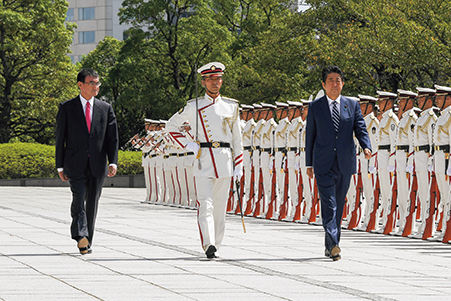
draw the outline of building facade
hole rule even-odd
[[[119,24],[118,12],[121,7],[122,0],[68,0],[69,5],[66,17],[66,21],[76,23],[77,27],[74,32],[73,41],[71,47],[72,53],[67,54],[70,56],[73,63],[79,62],[83,56],[87,55],[91,51],[95,49],[99,42],[103,40],[106,36],[110,36],[120,40],[124,40],[124,32],[131,26]]]

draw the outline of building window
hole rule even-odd
[[[67,10],[66,21],[73,21],[74,19],[74,9],[72,8],[70,8]]]
[[[75,58],[74,55],[69,55],[69,57],[71,61],[72,64],[75,64],[75,60],[74,62]]]
[[[78,15],[78,19],[81,20],[94,20],[95,18],[95,7],[90,7],[86,8],[79,8]]]
[[[88,44],[95,43],[95,31],[86,31],[82,32],[79,32],[79,44]]]

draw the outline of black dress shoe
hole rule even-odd
[[[330,251],[330,258],[334,259],[333,260],[333,261],[337,261],[337,260],[341,259],[341,255],[340,254],[341,250],[338,246],[334,246]]]
[[[217,255],[216,257],[215,253],[217,250],[215,246],[214,245],[210,245],[207,249],[205,253],[206,253],[207,258],[210,259],[217,258]]]
[[[78,242],[77,246],[78,246],[80,254],[84,255],[87,254],[92,253],[92,251],[90,248],[90,244],[87,238],[85,237],[83,237],[79,239]]]
[[[337,261],[337,260],[341,259],[341,254],[340,256],[341,249],[337,246],[333,246],[331,250],[325,250],[325,256],[329,258],[333,259],[333,261]]]

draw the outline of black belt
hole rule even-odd
[[[252,150],[260,150],[260,146],[252,146]]]
[[[380,150],[390,150],[390,145],[379,145],[378,148]]]
[[[289,151],[287,152],[292,151],[297,152],[298,151],[298,147],[286,147],[286,151]]]
[[[149,156],[151,157],[152,158],[158,155],[159,154],[153,154]]]
[[[418,152],[419,151],[424,151],[428,153],[430,152],[430,145],[420,145],[422,146],[418,146],[414,147],[414,151]]]
[[[272,148],[261,148],[261,152],[262,151],[270,153],[272,152]]]
[[[166,159],[170,157],[169,155],[164,155],[163,158]]]
[[[178,158],[179,154],[180,153],[170,153],[169,152],[168,157],[175,156],[177,156]]]
[[[278,152],[286,153],[287,149],[286,151],[286,147],[281,147],[283,148],[274,148],[275,151]]]
[[[440,150],[446,153],[449,153],[450,151],[450,145],[435,145],[435,147],[434,147],[436,151],[440,151]]]
[[[230,143],[224,142],[201,142],[200,145],[201,148],[228,148],[230,147]]]
[[[409,145],[397,145],[396,148],[396,150],[401,150],[406,152],[407,154],[409,151]]]
[[[187,155],[185,156],[194,155],[194,152],[188,152],[184,154]]]
[[[254,148],[251,146],[244,146],[244,148],[242,149],[247,150],[251,150]]]

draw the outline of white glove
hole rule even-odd
[[[434,170],[432,163],[431,165],[428,165],[428,170],[429,172],[433,172]]]
[[[449,165],[447,170],[446,173],[448,176],[451,176],[451,165]]]
[[[241,169],[234,169],[233,175],[234,181],[239,181],[243,175],[243,170]]]
[[[387,165],[387,170],[390,172],[394,172],[395,170],[395,166],[393,166],[389,165],[388,167]]]
[[[406,167],[406,172],[412,174],[413,174],[414,168],[413,166],[409,165],[407,166]]]
[[[368,172],[369,170],[369,173],[373,174],[377,173],[377,171],[376,167],[372,166],[370,166]]]
[[[300,169],[300,165],[297,161],[294,165],[294,169],[299,170]]]
[[[186,146],[185,148],[190,151],[194,152],[194,153],[196,156],[198,152],[200,147],[196,142],[189,142]]]
[[[272,170],[273,168],[273,161],[271,160],[269,164],[269,169]]]

